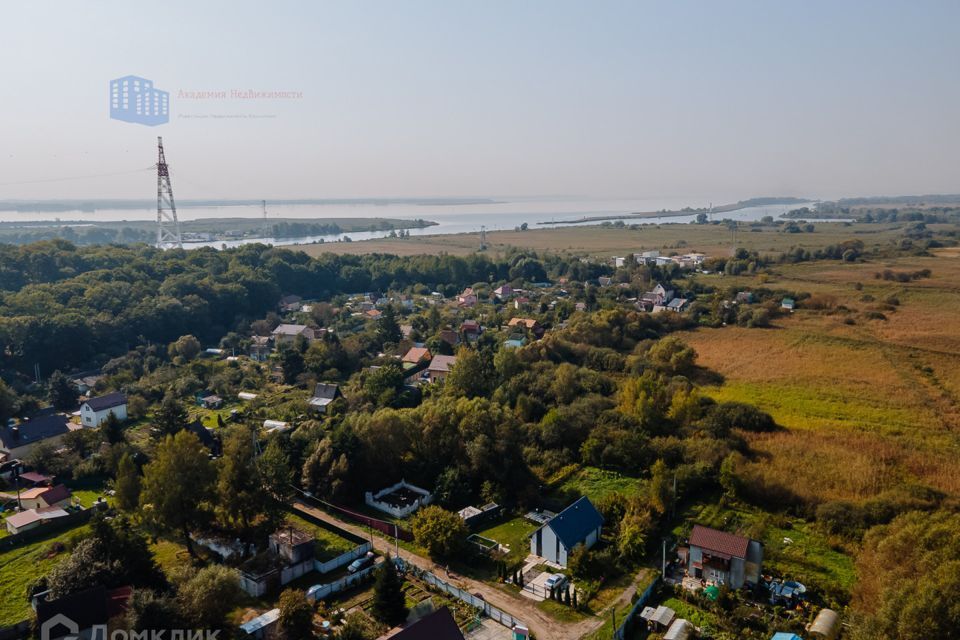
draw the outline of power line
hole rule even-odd
[[[153,171],[157,165],[152,165],[144,168],[127,171],[76,176],[44,179],[21,181],[17,181],[0,183],[0,187],[5,186],[11,186],[46,183],[88,179],[104,177],[110,177],[123,175],[127,175],[149,171]]]

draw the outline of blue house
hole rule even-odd
[[[603,518],[585,495],[550,520],[533,534],[530,547],[531,553],[566,568],[569,554],[577,545],[582,544],[587,548],[592,547],[600,538]]]

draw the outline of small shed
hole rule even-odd
[[[695,631],[693,624],[684,619],[677,619],[669,627],[663,637],[663,640],[687,640],[693,636]]]
[[[269,629],[275,625],[279,619],[280,610],[277,608],[269,611],[259,616],[240,626],[240,630],[244,633],[244,637],[263,638],[267,634]]]
[[[840,619],[839,615],[836,611],[824,608],[820,611],[808,629],[809,634],[814,638],[826,640],[834,640],[838,637],[840,629]]]

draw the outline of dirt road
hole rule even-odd
[[[600,627],[603,621],[599,618],[592,618],[576,623],[564,623],[554,619],[537,607],[535,602],[518,596],[514,596],[486,583],[459,575],[448,578],[443,567],[426,558],[400,548],[400,557],[405,561],[432,572],[439,577],[467,591],[480,594],[486,601],[523,621],[539,640],[578,640]],[[371,539],[371,534],[369,530],[361,526],[345,522],[324,511],[301,502],[294,502],[293,507],[314,517],[351,532],[366,539]],[[372,534],[372,543],[375,549],[383,553],[396,554],[395,542],[376,534]]]

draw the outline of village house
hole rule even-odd
[[[19,492],[19,506],[23,509],[38,509],[69,506],[72,498],[72,492],[64,485],[60,484],[52,487],[41,486],[28,489],[24,489]],[[16,491],[9,491],[1,495],[4,500],[17,501],[18,497]]]
[[[197,405],[203,408],[210,410],[219,409],[223,404],[223,399],[212,391],[206,390],[198,392],[195,397]]]
[[[585,495],[579,499],[551,519],[532,535],[530,543],[530,553],[566,568],[570,552],[580,543],[589,549],[599,540],[604,519]]]
[[[17,513],[12,514],[5,519],[6,528],[9,534],[13,535],[36,528],[40,526],[69,515],[67,511],[61,507],[54,506],[54,507],[31,508]]]
[[[281,298],[278,304],[279,310],[282,312],[291,312],[300,311],[302,299],[299,295],[288,295]]]
[[[47,442],[54,445],[59,444],[65,434],[70,431],[68,417],[50,410],[30,419],[22,421],[18,425],[0,427],[0,454],[6,459],[25,458],[39,442]]]
[[[248,352],[248,354],[251,359],[257,362],[263,362],[268,359],[272,351],[271,337],[265,336],[252,336]]]
[[[127,398],[123,393],[114,392],[105,395],[90,399],[83,403],[80,408],[81,423],[84,427],[91,428],[100,426],[112,413],[121,423],[127,419]]]
[[[735,298],[735,302],[739,304],[748,304],[753,303],[754,299],[753,293],[749,291],[741,291],[736,294]]]
[[[657,250],[652,250],[648,251],[644,251],[639,253],[635,253],[634,256],[635,261],[639,264],[653,264],[658,257],[660,257],[660,252]]]
[[[654,313],[658,313],[664,311],[679,313],[686,310],[689,302],[686,298],[674,298],[665,304],[654,305],[653,310]]]
[[[417,366],[429,362],[432,358],[430,351],[424,347],[411,347],[402,358],[402,362],[408,365]]]
[[[483,330],[479,322],[473,319],[467,319],[462,322],[460,326],[460,331],[468,341],[473,342],[479,338]]]
[[[434,357],[428,366],[426,371],[426,375],[430,382],[434,382],[443,381],[449,373],[451,368],[456,362],[456,356],[439,355]]]
[[[313,395],[308,402],[308,407],[312,410],[322,414],[326,412],[327,406],[337,399],[343,397],[342,393],[338,385],[333,383],[318,383],[315,387]]]
[[[781,304],[781,308],[788,311],[792,312],[795,307],[795,301],[790,298],[783,298]]]
[[[514,290],[510,284],[504,284],[494,290],[494,293],[497,298],[502,301],[505,301],[511,298],[514,294]]]
[[[512,328],[517,327],[521,327],[529,331],[538,339],[544,335],[544,329],[535,319],[518,317],[514,317],[509,320],[508,327]]]
[[[460,345],[460,335],[452,329],[447,328],[440,331],[438,335],[439,340],[443,341],[453,347]]]
[[[612,285],[613,280],[611,277],[605,276],[600,276],[598,279],[599,286],[604,287]]]
[[[519,310],[524,308],[529,305],[530,301],[529,297],[522,296],[518,296],[513,301],[513,305],[515,309]]]
[[[763,547],[761,543],[746,537],[721,531],[700,525],[695,525],[690,536],[688,549],[680,548],[681,559],[686,555],[688,574],[696,578],[719,584],[725,584],[734,589],[739,589],[745,584],[757,584],[760,578],[763,555]]]
[[[81,395],[85,395],[94,389],[97,383],[101,381],[104,377],[103,375],[88,375],[75,378],[72,381],[77,391]]]
[[[464,636],[450,610],[446,607],[441,607],[433,612],[413,622],[397,633],[389,633],[377,640],[418,640],[464,640]]]
[[[284,345],[292,344],[298,336],[302,336],[308,340],[313,340],[315,336],[313,329],[305,325],[291,324],[280,324],[272,331],[272,335],[275,345],[278,349]]]
[[[465,307],[474,307],[478,302],[478,297],[471,287],[467,287],[457,298],[458,305]]]

